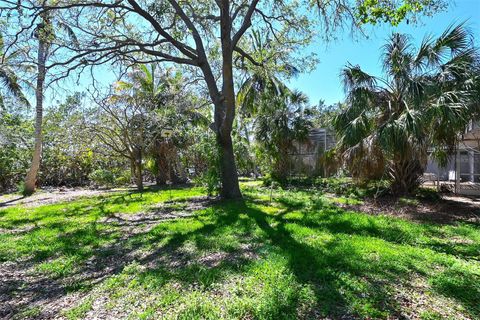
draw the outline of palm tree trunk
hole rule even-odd
[[[397,158],[397,160],[393,162],[390,168],[391,174],[393,180],[391,185],[391,189],[394,195],[399,195],[397,196],[412,194],[419,186],[422,180],[420,180],[425,168],[425,162],[420,155],[412,155],[410,158],[402,157]]]
[[[42,145],[42,132],[43,110],[43,94],[46,71],[47,43],[42,36],[39,36],[38,59],[38,70],[36,90],[35,94],[36,96],[36,106],[35,129],[35,142],[31,166],[25,180],[24,194],[31,194],[35,192],[38,173],[41,161]]]

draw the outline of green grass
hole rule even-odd
[[[70,309],[65,311],[64,314],[66,318],[70,320],[83,319],[87,313],[91,310],[93,302],[91,298],[89,298],[84,301],[80,303],[76,306]]]
[[[419,223],[386,216],[375,216],[340,209],[335,203],[355,203],[356,199],[326,197],[315,191],[298,189],[294,191],[275,190],[270,203],[270,188],[262,188],[259,183],[250,181],[243,185],[245,200],[221,202],[193,212],[192,216],[160,222],[149,226],[147,220],[134,226],[103,222],[105,218],[117,213],[132,214],[149,211],[156,203],[173,199],[177,200],[176,207],[181,211],[189,197],[202,195],[202,190],[196,188],[135,194],[117,194],[34,208],[16,207],[0,210],[0,229],[8,231],[0,234],[0,261],[20,261],[33,264],[32,273],[46,277],[62,286],[65,295],[80,294],[83,298],[62,312],[70,319],[80,319],[93,308],[93,301],[100,300],[99,308],[108,314],[122,314],[134,319],[220,319],[302,319],[354,317],[359,318],[397,318],[414,315],[423,319],[480,318],[480,226],[473,224],[446,225]],[[100,279],[85,276],[93,266],[105,276]],[[128,233],[129,228],[136,228],[137,232]]]

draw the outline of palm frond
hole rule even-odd
[[[63,21],[58,21],[57,24],[59,28],[65,31],[68,37],[75,48],[79,48],[80,46],[79,40],[78,39],[73,29],[67,24],[62,22]]]
[[[412,62],[414,58],[410,52],[411,46],[408,36],[404,34],[394,33],[390,37],[387,43],[383,47],[383,71],[392,76],[398,76],[402,74],[408,73],[411,69]]]
[[[457,25],[450,25],[445,31],[438,39],[435,44],[433,49],[442,50],[442,48],[449,48],[453,52],[457,52],[461,50],[467,49],[470,45],[470,34],[465,27],[465,23],[461,23]]]
[[[25,96],[20,85],[17,77],[13,71],[6,69],[8,68],[2,67],[4,68],[0,68],[0,82],[2,85],[13,98],[17,100],[22,104],[26,106],[31,106],[28,100]]]
[[[461,51],[469,48],[470,40],[470,35],[468,31],[464,28],[464,23],[455,26],[450,25],[441,36],[431,43],[427,54],[430,65],[440,65],[448,58],[450,54],[455,54]]]
[[[431,61],[431,52],[433,44],[433,38],[432,34],[424,37],[416,54],[415,57],[412,62],[413,63],[413,67],[419,70],[426,67],[430,65],[436,61]]]
[[[376,78],[363,71],[358,65],[352,66],[354,65],[349,64],[344,68],[342,69],[341,73],[341,77],[343,81],[343,85],[345,92],[348,92],[355,89],[362,88],[373,89],[376,85]]]

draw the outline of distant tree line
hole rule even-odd
[[[347,98],[341,109],[310,105],[304,95],[284,85],[289,79],[316,66],[316,55],[305,50],[317,35],[327,41],[344,28],[361,33],[365,24],[388,23],[394,25],[445,9],[447,1],[409,0],[363,1],[351,0],[311,1],[241,0],[193,1],[111,0],[101,1],[79,0],[3,1],[0,7],[1,51],[0,78],[2,82],[1,117],[1,188],[9,188],[23,180],[24,193],[31,194],[38,185],[84,185],[92,182],[105,185],[134,182],[140,190],[147,179],[162,184],[197,180],[224,198],[241,198],[238,175],[267,175],[279,181],[286,180],[289,155],[295,141],[305,141],[312,126],[327,125],[337,130],[339,147],[328,155],[357,180],[382,178],[391,180],[393,190],[408,193],[417,186],[425,161],[425,149],[436,146],[439,151],[451,148],[465,124],[476,112],[478,93],[478,54],[464,26],[453,27],[437,39],[427,38],[415,52],[405,35],[394,35],[384,49],[385,78],[370,76],[356,66],[348,66],[343,73]],[[46,106],[45,97],[55,95],[63,97],[61,102]],[[69,82],[82,83],[83,94],[74,93]],[[108,84],[97,75],[103,72],[116,77]],[[35,105],[34,121],[26,115]],[[62,85],[69,84],[69,90],[62,90]]]

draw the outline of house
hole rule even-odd
[[[476,121],[471,121],[465,131],[458,143],[456,153],[451,155],[446,166],[442,167],[431,157],[429,158],[425,172],[425,176],[426,180],[433,181],[438,188],[442,183],[457,193],[469,195],[480,195],[480,122]]]
[[[326,174],[325,169],[320,160],[322,155],[327,151],[335,147],[336,141],[334,132],[323,128],[315,128],[309,131],[308,139],[304,142],[294,142],[294,152],[290,153],[291,161],[291,168],[290,172],[295,175],[310,176],[325,176]]]

